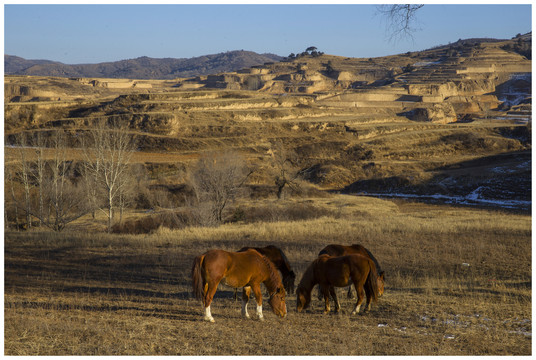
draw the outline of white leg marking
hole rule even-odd
[[[204,320],[207,321],[211,322],[215,322],[215,321],[211,314],[210,306],[206,307],[205,308],[205,313]]]
[[[261,305],[257,305],[256,313],[259,319],[260,320],[264,320],[264,318],[262,312],[262,303]]]
[[[249,313],[248,315],[247,307],[248,301],[245,301],[243,298],[242,303],[242,316],[243,316],[249,319],[250,317]]]
[[[357,306],[356,307],[355,309],[352,313],[352,315],[354,315],[358,314],[360,310],[361,304]]]

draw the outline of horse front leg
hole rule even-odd
[[[262,311],[262,293],[260,288],[260,284],[255,284],[251,286],[252,291],[253,290],[257,305],[256,312],[256,314],[259,320],[263,321],[264,319]]]
[[[249,286],[247,286],[243,288],[242,299],[242,316],[249,319],[250,317],[247,310],[247,306],[250,296],[251,291],[251,287]]]
[[[362,303],[365,296],[365,292],[363,288],[362,284],[360,285],[356,283],[354,285],[356,290],[357,296],[357,300],[354,311],[350,314],[354,315],[358,314],[360,310],[360,307]]]
[[[325,308],[324,313],[326,314],[330,312],[330,308],[329,299],[331,287],[328,285],[322,286],[324,285],[320,285],[320,290],[324,297],[325,304]]]
[[[335,306],[335,311],[337,314],[340,310],[340,306],[336,293],[335,289],[332,285],[329,289],[331,295],[334,300]]]

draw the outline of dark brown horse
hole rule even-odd
[[[247,305],[252,289],[257,303],[257,317],[263,321],[262,306],[262,297],[260,283],[264,283],[270,295],[269,303],[275,314],[283,317],[286,316],[285,293],[280,277],[275,267],[267,258],[253,249],[242,252],[229,252],[222,250],[211,250],[195,258],[192,269],[192,278],[193,290],[196,297],[202,299],[205,311],[204,320],[214,322],[210,309],[211,303],[220,281],[224,278],[226,284],[234,288],[243,287],[242,315],[248,318]]]
[[[379,276],[373,261],[369,258],[362,255],[356,254],[339,257],[333,257],[325,254],[318,257],[307,269],[302,277],[297,289],[297,311],[300,312],[309,306],[311,298],[311,291],[316,284],[319,284],[325,301],[325,313],[330,312],[329,297],[330,293],[335,302],[335,311],[338,312],[340,307],[334,288],[347,286],[353,284],[357,293],[357,301],[354,309],[352,315],[359,313],[360,307],[366,294],[366,304],[365,311],[370,310],[371,301],[376,302],[379,296],[383,294],[383,286],[378,286],[379,282],[378,280]]]
[[[273,245],[269,245],[261,248],[257,247],[244,247],[239,250],[240,253],[249,249],[254,249],[260,253],[268,258],[276,267],[280,272],[282,276],[282,281],[287,294],[293,294],[294,292],[295,274],[292,270],[289,262],[287,258],[281,249]]]
[[[384,287],[384,271],[382,271],[380,266],[378,262],[371,252],[360,244],[354,244],[349,246],[336,244],[330,244],[321,250],[318,255],[328,254],[328,255],[337,257],[342,256],[353,254],[360,254],[364,256],[369,257],[374,263],[376,267],[377,271],[380,276],[378,278],[381,283],[377,285]],[[352,290],[351,285],[348,289],[348,298],[352,298]],[[319,298],[322,296],[319,294]]]

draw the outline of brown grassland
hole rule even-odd
[[[8,76],[4,77],[4,189],[4,354],[9,355],[532,355],[531,161],[532,157],[531,62],[525,50],[531,48],[531,34],[503,42],[459,42],[423,51],[378,58],[349,58],[331,55],[305,56],[225,74],[170,80],[146,80]],[[375,255],[385,273],[385,292],[369,313],[350,316],[355,300],[346,298],[346,289],[338,289],[342,314],[325,314],[314,288],[312,306],[303,313],[296,313],[296,294],[287,294],[287,318],[276,318],[264,297],[264,321],[255,320],[255,302],[250,301],[251,320],[241,318],[241,303],[233,299],[234,289],[221,285],[211,306],[215,323],[204,322],[201,301],[192,297],[191,270],[194,257],[210,249],[237,250],[245,246],[275,245],[283,250],[297,275],[296,284],[322,248],[331,243],[364,245]],[[438,195],[454,199],[477,199],[482,203],[525,204],[517,210],[438,205],[362,196],[393,193],[421,197]],[[114,199],[107,188],[105,157],[126,134],[134,141],[121,149],[134,152],[113,186],[122,186]],[[241,176],[214,177],[217,185],[237,184],[226,199],[211,198],[200,180],[221,173]],[[49,191],[56,180],[69,180],[66,192]],[[60,210],[48,218],[62,221],[46,223],[48,209],[67,210],[68,220]],[[45,231],[38,220],[62,232]]]
[[[216,228],[192,227],[178,230],[160,229],[148,235],[115,235],[93,232],[81,220],[62,233],[37,231],[5,233],[4,351],[6,355],[530,355],[532,342],[531,287],[531,214],[442,205],[430,205],[354,196],[332,195],[320,198],[292,199],[281,201],[261,200],[249,206],[289,207],[305,204],[313,205],[324,216],[294,221],[277,220],[260,222],[225,224]],[[212,306],[215,324],[204,322],[201,302],[192,297],[190,272],[194,256],[213,248],[235,251],[246,245],[276,245],[283,249],[299,279],[321,248],[330,243],[360,243],[373,252],[386,274],[386,292],[366,315],[349,316],[354,300],[347,299],[343,289],[338,290],[342,314],[323,314],[323,305],[314,295],[310,310],[297,314],[295,294],[287,294],[288,316],[283,319],[275,317],[264,298],[265,322],[240,318],[240,302],[233,300],[233,289],[221,285]],[[250,313],[255,311],[250,301]]]

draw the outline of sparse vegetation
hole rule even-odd
[[[499,48],[506,43],[479,39],[448,47],[366,60],[323,55],[311,46],[297,62],[268,63],[241,71],[191,79],[160,80],[6,77],[5,91],[5,325],[5,354],[12,355],[531,355],[531,148],[530,61]],[[364,316],[322,315],[322,304],[316,301],[308,313],[296,314],[294,293],[287,296],[289,316],[286,320],[267,316],[264,323],[240,319],[240,304],[232,299],[233,290],[222,287],[213,303],[221,321],[213,325],[203,323],[200,303],[191,297],[190,271],[193,257],[213,248],[228,250],[272,244],[282,248],[299,278],[321,248],[330,243],[360,243],[372,251],[386,272],[386,292],[372,312]],[[364,192],[385,196],[411,196],[416,202],[365,197]],[[118,151],[124,156],[111,167],[105,166]],[[426,196],[443,205],[419,203]],[[103,125],[122,124],[120,129]]]
[[[215,228],[189,227],[173,231],[162,228],[151,235],[112,235],[83,231],[55,233],[43,232],[5,233],[5,355],[529,355],[531,351],[531,216],[475,209],[425,205],[348,196],[306,199],[325,212],[338,214],[307,220],[228,224]],[[351,317],[346,310],[355,302],[339,293],[343,314],[323,315],[323,303],[314,299],[310,310],[302,315],[295,312],[295,294],[287,295],[288,315],[285,320],[266,313],[264,322],[241,319],[239,302],[233,301],[233,290],[222,286],[213,304],[218,313],[218,324],[203,323],[201,304],[191,296],[190,270],[193,257],[211,248],[235,251],[243,246],[275,244],[283,249],[299,278],[321,248],[329,243],[361,243],[372,251],[386,273],[386,292],[368,315]],[[313,335],[315,340],[303,346]]]

